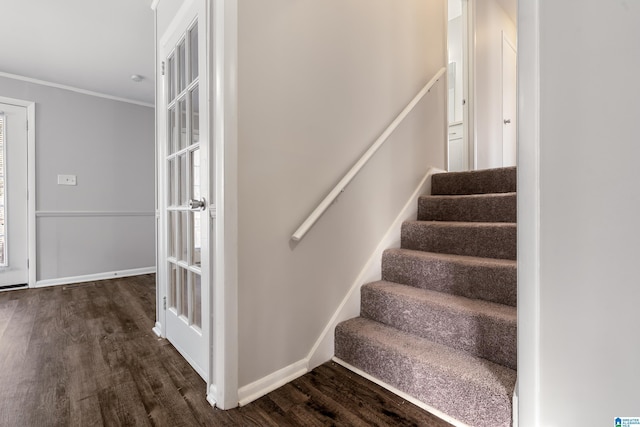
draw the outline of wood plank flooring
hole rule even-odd
[[[59,426],[394,426],[422,426],[445,427],[450,425],[334,363],[330,362],[244,407],[226,411],[212,408],[205,399],[205,383],[168,342],[155,336],[151,331],[155,321],[155,275],[147,275],[82,284],[29,290],[0,292],[0,426],[22,427]]]

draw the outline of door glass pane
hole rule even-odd
[[[171,158],[168,162],[167,178],[168,206],[175,206],[177,201],[176,192],[175,180],[176,174],[176,158]]]
[[[192,324],[200,329],[202,325],[201,304],[201,280],[200,275],[195,273],[191,272],[192,296]]]
[[[178,165],[178,199],[179,205],[183,206],[187,206],[189,194],[187,184],[187,154],[183,154],[179,156]]]
[[[191,92],[191,113],[190,111],[191,119],[191,127],[192,131],[191,140],[191,144],[199,143],[199,130],[200,132],[199,123],[199,89],[197,85]]]
[[[167,66],[167,77],[169,85],[169,104],[175,97],[175,75],[174,71],[175,63],[175,58],[172,54],[168,59]]]
[[[201,266],[201,220],[202,212],[191,212],[191,221],[192,226],[190,231],[191,231],[192,257],[192,265]]]
[[[169,308],[173,308],[176,309],[177,305],[177,268],[175,264],[169,263],[169,299],[168,304]]]
[[[181,211],[183,212],[179,212],[180,218],[179,232],[180,246],[179,258],[181,261],[188,262],[187,256],[188,248],[188,241],[187,243],[188,235],[188,216],[189,212],[185,211]]]
[[[197,24],[189,31],[190,49],[190,83],[198,76],[198,29]]]
[[[178,314],[184,316],[188,318],[189,312],[188,308],[189,304],[188,283],[187,278],[188,278],[187,274],[187,270],[183,269],[184,268],[179,268],[180,282],[180,286],[179,290],[180,298]]]
[[[179,121],[179,148],[177,149],[182,149],[186,147],[188,143],[187,140],[187,119],[186,102],[186,98],[184,98],[179,101],[178,105]]]
[[[177,226],[176,228],[177,213],[174,211],[169,211],[168,214],[168,225],[167,223],[168,229],[168,256],[175,258],[176,256],[176,245],[177,241],[176,234]]]
[[[167,138],[168,144],[168,153],[171,154],[176,151],[177,139],[177,131],[178,131],[177,127],[175,111],[175,106],[168,109],[168,126],[169,126]]]
[[[5,130],[5,119],[4,114],[0,114],[0,266],[5,267],[7,266],[7,257],[6,232],[7,228],[5,223],[6,217],[5,176]]]
[[[192,198],[197,200],[201,200],[200,183],[200,151],[201,150],[197,149],[191,152],[191,176],[192,194]]]
[[[183,40],[178,46],[177,53],[178,51],[178,91],[182,92],[186,86],[186,69],[185,46],[185,41]]]

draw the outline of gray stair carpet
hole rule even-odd
[[[382,256],[382,277],[380,281],[364,284],[361,289],[361,316],[340,323],[335,330],[335,357],[467,425],[479,427],[512,426],[512,399],[516,378],[517,359],[516,198],[516,168],[501,168],[487,170],[437,174],[432,177],[432,194],[419,197],[417,220],[404,222],[401,231],[401,248],[387,249]]]

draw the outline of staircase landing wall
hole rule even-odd
[[[263,390],[277,371],[294,373],[306,369],[310,352],[372,253],[431,166],[445,168],[446,84],[441,80],[301,242],[293,244],[290,235],[430,78],[446,64],[445,35],[446,5],[445,1],[345,0],[337,1],[245,0],[239,2],[238,73],[239,292],[239,384],[242,390]]]

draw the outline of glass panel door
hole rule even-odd
[[[206,378],[208,362],[208,331],[202,320],[208,312],[206,280],[202,278],[208,264],[203,253],[203,242],[207,241],[208,225],[208,212],[204,198],[207,193],[202,183],[208,182],[207,169],[202,167],[205,160],[202,154],[207,152],[202,136],[204,132],[200,111],[207,111],[200,96],[201,81],[200,58],[199,42],[198,23],[194,18],[164,46],[165,70],[165,101],[162,107],[166,115],[166,143],[161,168],[164,174],[164,199],[165,231],[164,266],[166,274],[166,336],[200,374]]]

